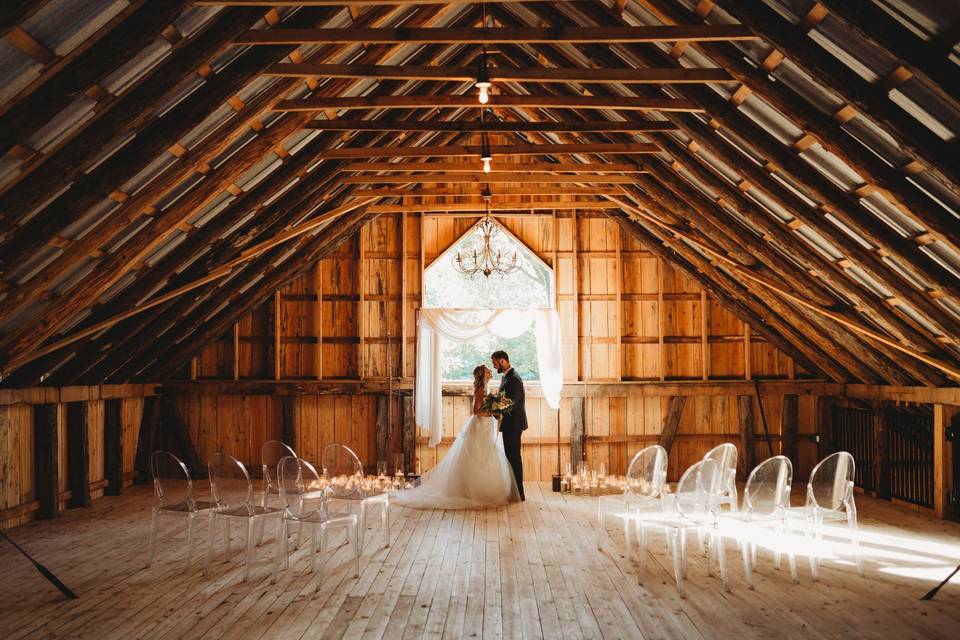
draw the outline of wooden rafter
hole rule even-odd
[[[549,184],[535,183],[525,187],[519,186],[501,187],[487,183],[483,188],[472,186],[458,186],[454,188],[426,188],[404,189],[395,187],[358,189],[353,192],[357,197],[375,196],[380,197],[451,197],[470,196],[481,197],[489,190],[493,197],[508,196],[592,196],[617,195],[622,193],[621,189],[613,186],[609,187],[597,186],[575,187],[557,186]]]
[[[659,152],[659,146],[651,143],[597,143],[593,144],[534,144],[490,145],[489,150],[495,157],[542,155],[598,155],[615,153],[620,154],[653,154]],[[478,156],[481,152],[481,146],[473,145],[420,146],[409,145],[401,147],[395,146],[376,148],[364,148],[342,147],[322,152],[318,157],[323,159],[433,157]]]
[[[541,28],[519,27],[487,28],[424,28],[408,27],[386,28],[346,28],[300,29],[284,28],[250,31],[234,39],[235,44],[255,45],[341,43],[350,44],[358,42],[382,44],[462,44],[467,43],[488,44],[511,43],[645,43],[683,41],[754,40],[758,39],[754,32],[740,25],[681,25],[675,26],[601,27],[559,27]]]
[[[577,184],[581,183],[604,184],[632,184],[637,179],[633,176],[600,174],[592,175],[583,174],[569,175],[557,175],[518,173],[466,173],[458,172],[447,174],[376,175],[362,175],[344,176],[340,179],[343,184],[429,184],[445,183],[454,184],[479,184],[488,183],[492,184],[515,183],[550,184]]]
[[[692,101],[669,98],[631,98],[584,96],[500,95],[490,95],[486,108],[509,107],[545,107],[579,109],[614,109],[638,111],[666,111],[699,112],[704,110]],[[275,108],[279,111],[327,111],[381,109],[398,109],[480,107],[475,95],[391,95],[375,97],[329,97],[282,101]]]
[[[646,171],[642,166],[628,163],[564,163],[531,162],[527,163],[501,163],[491,164],[491,173],[579,173],[594,174],[617,173],[642,173]],[[476,172],[477,168],[462,163],[416,162],[393,163],[389,162],[357,162],[344,165],[343,172],[442,172],[469,173]]]
[[[607,132],[663,132],[676,130],[677,125],[666,121],[615,121],[551,122],[547,121],[529,122],[486,121],[472,120],[467,121],[459,120],[446,121],[398,120],[381,118],[376,120],[346,120],[342,119],[322,120],[314,120],[308,123],[305,128],[320,130],[353,131],[429,131],[506,133],[511,132],[567,132],[584,131]]]
[[[646,68],[641,69],[565,68],[531,67],[520,68],[502,67],[489,67],[489,74],[491,82],[506,81],[549,83],[577,82],[583,83],[663,84],[694,83],[716,83],[734,81],[724,69]],[[465,68],[430,66],[345,65],[335,64],[282,64],[274,64],[265,71],[266,75],[285,77],[323,77],[465,81],[476,80],[477,68]]]

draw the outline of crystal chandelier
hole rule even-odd
[[[483,195],[487,202],[486,213],[476,229],[482,240],[482,247],[479,251],[475,249],[466,255],[457,252],[454,265],[457,271],[472,278],[476,273],[482,273],[486,278],[495,273],[502,278],[518,271],[521,267],[520,258],[516,252],[508,256],[493,247],[493,239],[499,231],[499,227],[490,216],[489,203],[490,196],[488,192]]]

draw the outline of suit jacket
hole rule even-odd
[[[528,426],[525,410],[525,393],[523,381],[512,367],[502,378],[499,390],[504,392],[514,403],[512,411],[504,416],[500,423],[499,428],[500,432],[512,432],[526,430]]]

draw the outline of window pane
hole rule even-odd
[[[481,272],[471,277],[459,272],[455,267],[456,254],[469,255],[475,250],[479,253],[482,247],[480,235],[475,227],[469,231],[448,251],[434,262],[425,272],[423,306],[429,308],[544,308],[553,306],[552,283],[553,273],[540,259],[503,229],[496,233],[491,244],[494,251],[500,251],[506,263],[509,256],[517,252],[521,265],[521,270],[505,277],[494,275],[485,277]]]
[[[535,337],[534,333],[535,323],[531,323],[530,328],[521,335],[511,339],[505,339],[486,332],[473,342],[465,343],[445,340],[441,341],[442,380],[447,381],[473,381],[472,371],[477,365],[484,364],[491,368],[490,355],[496,350],[505,350],[508,354],[512,365],[523,380],[527,382],[538,381],[539,377]]]

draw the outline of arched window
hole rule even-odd
[[[492,241],[492,248],[505,256],[517,254],[521,265],[518,271],[504,277],[493,274],[485,277],[481,272],[469,277],[456,268],[456,253],[466,256],[482,249],[482,238],[476,224],[430,264],[423,274],[423,306],[427,308],[440,308],[474,310],[513,308],[521,309],[554,307],[554,271],[507,229],[495,221],[497,229]],[[471,343],[458,343],[444,340],[442,344],[441,361],[443,381],[471,381],[473,368],[480,363],[489,365],[490,355],[495,349],[503,349],[510,355],[512,363],[525,382],[539,380],[534,329],[532,325],[530,329],[516,338],[506,340],[487,333]]]

